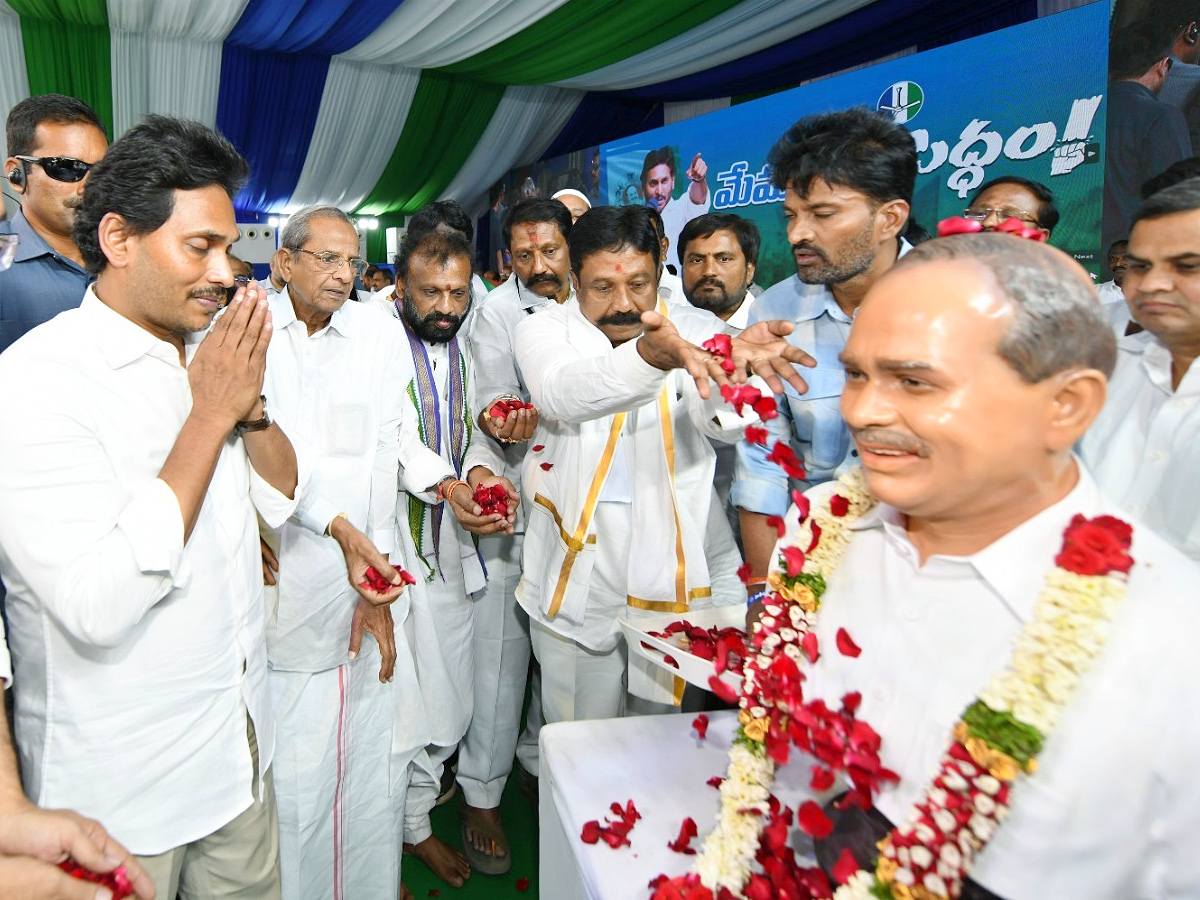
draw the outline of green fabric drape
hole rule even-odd
[[[490,121],[503,95],[504,86],[478,83],[426,70],[421,76],[405,125],[396,147],[379,181],[356,211],[363,215],[381,215],[391,213],[411,213],[432,200],[447,186],[472,152]]]
[[[105,0],[10,0],[8,5],[19,15],[30,91],[32,95],[55,92],[75,97],[89,104],[104,124],[110,138],[114,138],[111,63],[111,42]]]
[[[627,0],[571,0],[562,7],[489,49],[456,63],[443,67],[439,71],[478,78],[482,81],[496,80],[508,85],[542,84],[558,81],[591,72],[655,47],[738,4],[742,0],[657,0],[653,3],[631,2]]]

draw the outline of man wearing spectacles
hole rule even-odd
[[[6,186],[18,195],[21,209],[10,222],[0,224],[0,232],[18,234],[20,247],[9,270],[0,275],[0,353],[29,330],[65,310],[79,306],[89,281],[81,254],[71,234],[90,168],[104,156],[108,145],[103,125],[93,110],[80,100],[55,93],[26,99],[14,106],[7,118],[6,135],[9,155],[4,164]]]
[[[1048,240],[1060,217],[1051,190],[1043,184],[1017,176],[1001,176],[982,185],[963,214],[965,218],[981,222],[985,231],[994,231],[1008,218],[1016,218],[1027,226],[1041,231]]]

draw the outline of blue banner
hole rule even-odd
[[[764,237],[756,281],[767,287],[795,273],[781,210],[783,192],[771,186],[767,154],[778,137],[795,121],[810,114],[862,105],[887,112],[912,132],[919,152],[919,172],[912,207],[916,221],[933,233],[940,218],[961,214],[975,188],[1000,175],[1017,175],[1045,184],[1053,191],[1062,217],[1050,240],[1095,273],[1101,264],[1100,225],[1102,208],[1105,106],[1109,4],[1102,1],[937,49],[840,75],[601,146],[600,195],[606,203],[634,205],[665,189],[658,177],[670,168],[661,164],[664,150],[673,156],[675,173],[665,219],[668,227],[707,210],[735,213],[754,220]],[[691,183],[685,174],[698,156],[707,167],[708,196],[700,204],[686,194]],[[678,261],[673,243],[668,261]]]

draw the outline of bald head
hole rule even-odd
[[[1045,244],[996,233],[977,233],[951,237],[922,243],[899,260],[894,268],[903,269],[936,261],[960,260],[981,268],[1014,306],[1012,325],[998,346],[999,353],[1027,381],[1034,384],[1062,371],[1079,368],[1099,370],[1109,377],[1115,364],[1116,352],[1115,338],[1102,313],[1096,291],[1086,271],[1067,254]]]

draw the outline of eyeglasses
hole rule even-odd
[[[292,251],[305,253],[313,257],[317,264],[319,270],[328,273],[337,272],[343,264],[348,265],[352,273],[356,276],[361,276],[367,267],[367,261],[359,257],[346,258],[331,251],[315,252],[300,248],[287,248]]]
[[[20,237],[16,234],[0,234],[0,272],[7,270],[11,265],[15,257]]]
[[[1040,228],[1040,224],[1035,216],[1031,213],[1014,208],[981,208],[964,210],[963,217],[969,220],[982,222],[994,214],[1001,222],[1009,218],[1014,218]]]
[[[71,183],[81,181],[96,164],[84,162],[80,160],[68,157],[45,157],[39,158],[22,155],[15,157],[23,162],[40,165],[48,176],[57,181]]]

